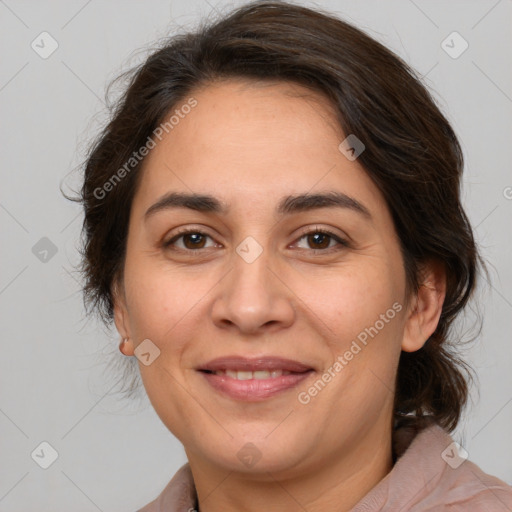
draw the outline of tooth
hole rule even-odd
[[[278,370],[260,370],[252,372],[253,371],[235,370],[220,370],[213,372],[217,375],[222,376],[227,376],[233,379],[241,380],[260,379],[260,380],[279,377],[283,375],[288,375],[292,373],[291,371],[276,369]]]
[[[256,371],[254,372],[253,372],[255,380],[256,379],[266,379],[270,378],[270,372],[268,371]]]

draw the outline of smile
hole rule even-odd
[[[200,373],[211,388],[221,395],[236,400],[248,402],[257,402],[269,399],[297,387],[301,382],[316,374],[313,370],[304,371],[299,373],[281,370],[274,370],[270,371],[260,370],[252,372],[248,371],[218,370],[214,372],[200,371]]]

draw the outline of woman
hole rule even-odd
[[[455,133],[407,64],[361,31],[329,15],[283,2],[256,2],[240,8],[221,20],[171,40],[138,68],[111,121],[91,151],[86,167],[81,199],[85,209],[84,267],[87,303],[118,327],[121,353],[137,359],[146,392],[163,423],[183,443],[188,459],[161,494],[141,511],[358,510],[512,510],[512,488],[467,460],[467,453],[448,435],[456,428],[468,396],[468,367],[449,350],[449,327],[473,294],[482,262],[459,197],[463,158]]]

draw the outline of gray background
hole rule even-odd
[[[2,263],[0,267],[0,305],[2,317],[0,372],[0,511],[18,512],[44,511],[132,511],[152,500],[186,459],[181,444],[167,431],[145,399],[142,403],[123,401],[111,391],[118,374],[105,364],[117,350],[118,337],[85,318],[81,301],[79,277],[72,271],[78,260],[77,246],[81,223],[80,207],[65,200],[58,189],[63,181],[68,189],[79,184],[78,164],[82,161],[87,144],[105,120],[104,94],[107,83],[120,72],[141,61],[145,53],[138,51],[182,27],[191,28],[199,17],[239,4],[210,0],[123,2],[80,1],[30,2],[0,0],[0,93],[2,157],[1,162],[0,222],[2,231]],[[391,48],[421,73],[461,139],[466,158],[464,204],[491,271],[491,279],[477,298],[483,309],[484,331],[466,355],[480,377],[480,392],[454,436],[469,451],[469,457],[484,470],[512,484],[512,364],[511,335],[512,326],[511,221],[512,214],[511,135],[512,90],[510,64],[512,0],[472,1],[356,1],[334,0],[318,4],[336,12]],[[455,30],[469,43],[469,48],[455,60],[444,51],[440,43]],[[45,440],[58,452],[58,459],[47,469],[42,469],[30,455]],[[48,31],[60,46],[45,60],[30,47],[42,31]],[[47,237],[58,252],[43,252],[48,246]]]

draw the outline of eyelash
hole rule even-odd
[[[326,235],[337,242],[344,248],[350,247],[349,242],[330,231],[322,228],[318,228],[313,230],[307,231],[301,234],[297,240],[298,241],[309,235],[316,234],[321,234]],[[188,228],[178,232],[169,240],[162,244],[163,248],[168,249],[179,239],[188,234],[196,234],[212,238],[208,234],[196,229],[190,229]],[[325,254],[330,253],[334,250],[337,251],[341,248],[331,247],[324,249],[308,249],[311,251],[316,254],[321,253]],[[196,250],[190,249],[183,249],[179,248],[174,250],[188,253],[199,252],[202,248]],[[303,251],[309,251],[306,249],[299,249]]]

